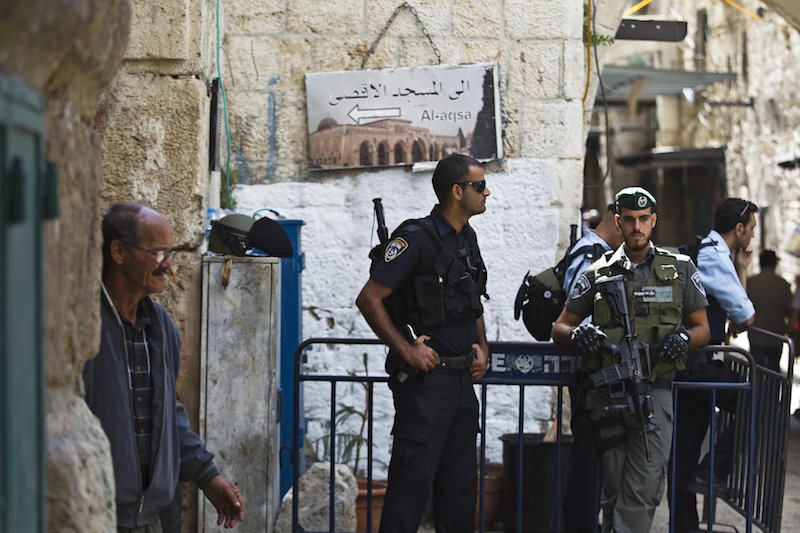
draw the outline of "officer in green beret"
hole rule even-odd
[[[616,213],[615,220],[625,241],[618,249],[606,252],[575,282],[564,310],[554,324],[551,337],[557,342],[576,345],[582,352],[581,370],[586,379],[579,385],[586,389],[585,400],[603,473],[603,532],[642,533],[650,530],[655,510],[662,497],[672,438],[672,383],[676,370],[684,368],[688,351],[705,345],[709,338],[706,296],[694,265],[688,258],[654,246],[650,239],[657,221],[656,198],[642,187],[627,187],[615,195]],[[591,315],[591,323],[580,325],[584,318]],[[630,324],[631,331],[626,332],[626,322]]]

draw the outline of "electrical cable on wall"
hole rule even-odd
[[[745,8],[733,0],[723,0],[724,2],[755,20],[764,21],[763,17],[762,17],[757,13],[751,11]]]
[[[586,42],[586,47],[585,58],[587,65],[585,86],[582,98],[582,105],[585,105],[590,85],[591,69],[591,51],[590,51],[592,36],[592,28],[590,22],[592,15],[592,11],[591,7],[593,3],[589,0],[586,5],[586,22],[584,35]]]
[[[221,48],[220,29],[221,0],[217,0],[216,5],[216,66],[220,89],[222,95],[223,111],[225,126],[227,151],[225,167],[225,196],[228,209],[232,209],[233,205],[230,186],[230,171],[231,149],[231,138],[227,105],[227,96],[224,84],[221,70],[220,55]]]
[[[608,113],[608,108],[604,85],[599,65],[599,58],[597,50],[597,43],[592,44],[595,60],[595,66],[598,78],[598,84],[603,99],[604,119],[604,125],[606,141],[605,143],[606,153],[606,168],[600,181],[594,184],[588,185],[584,184],[584,188],[592,188],[602,186],[610,173],[611,157],[611,148],[610,131]],[[596,8],[591,18],[591,27],[596,34]],[[588,3],[591,4],[592,0]]]
[[[651,0],[643,0],[630,8],[624,12],[623,17],[627,17],[636,13],[648,5],[653,1]]]

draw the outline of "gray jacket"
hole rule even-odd
[[[178,332],[167,311],[149,298],[144,298],[151,320],[146,332],[150,347],[153,390],[152,408],[153,436],[150,483],[146,490],[142,490],[139,463],[135,440],[127,363],[127,350],[123,327],[113,306],[101,290],[101,341],[99,353],[86,363],[83,371],[87,404],[100,421],[110,443],[116,482],[117,526],[134,528],[154,522],[160,508],[170,503],[179,481],[195,481],[201,488],[219,473],[201,438],[190,429],[184,408],[176,399],[175,385],[180,363],[180,340]]]

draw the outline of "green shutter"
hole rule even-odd
[[[42,129],[44,104],[36,93],[12,78],[0,74],[0,532],[24,531],[29,532],[44,532],[46,528],[46,483],[44,398],[43,311],[44,305],[43,274],[42,220],[45,215],[57,213],[57,200],[48,194],[55,190],[55,173],[47,171],[43,159]]]

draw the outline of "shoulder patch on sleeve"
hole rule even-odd
[[[570,299],[577,299],[582,296],[590,289],[591,285],[588,279],[585,274],[581,274],[575,283],[569,296]]]
[[[692,274],[691,278],[692,282],[696,288],[704,297],[707,296],[703,285],[700,279],[700,274],[696,271]]]
[[[401,237],[396,237],[391,241],[387,244],[384,255],[384,261],[388,263],[395,259],[399,256],[408,248],[408,242]]]

